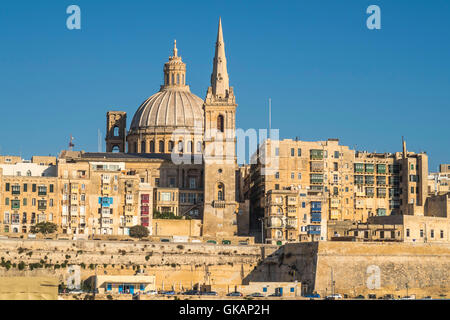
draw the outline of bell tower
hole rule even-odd
[[[204,174],[205,184],[203,226],[203,236],[225,237],[237,235],[236,212],[238,206],[236,199],[236,174],[237,166],[236,155],[235,114],[237,106],[232,88],[229,84],[221,19],[220,19],[213,63],[213,71],[211,77],[211,85],[208,89],[204,103],[205,132],[204,137]]]
[[[126,112],[120,111],[107,111],[106,134],[106,152],[118,152],[125,153],[126,129]]]

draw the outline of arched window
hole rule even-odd
[[[142,141],[141,144],[141,153],[146,153],[146,145],[145,141]]]
[[[171,84],[173,85],[175,83],[174,78],[174,74],[172,74]]]
[[[137,153],[137,142],[134,142],[133,146],[134,148],[133,152],[136,153]]]
[[[177,74],[177,83],[179,86],[180,82],[180,76],[181,75]]]
[[[168,147],[168,151],[171,152],[172,152],[174,146],[174,142],[173,141],[169,141]]]
[[[187,146],[187,151],[188,153],[192,153],[193,152],[192,147],[192,141],[188,141]]]
[[[115,153],[119,153],[120,151],[120,150],[119,146],[115,145],[114,147],[113,145],[112,152]]]
[[[224,191],[225,193],[224,186],[221,182],[218,186],[217,196],[218,194],[217,198],[219,201],[223,201],[225,200]]]
[[[181,152],[179,153],[183,152],[183,146],[184,148],[183,144],[183,141],[180,140],[178,143],[178,152]]]
[[[159,153],[164,153],[164,148],[165,150],[164,145],[164,141],[160,140],[159,143]]]
[[[117,126],[115,126],[113,130],[113,133],[114,137],[119,137],[119,127]]]
[[[220,114],[217,118],[217,130],[220,132],[224,132],[224,117],[221,115]]]
[[[150,142],[150,153],[154,153],[155,151],[155,145],[153,140],[151,141]]]
[[[30,170],[28,170],[26,175],[29,176],[33,175],[32,174]]]
[[[197,142],[197,150],[195,150],[199,153],[203,152],[202,151],[202,144],[199,140],[199,142]]]

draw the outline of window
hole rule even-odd
[[[377,173],[386,173],[386,165],[384,164],[378,164],[377,167]]]
[[[36,184],[32,184],[32,192],[36,192],[37,188],[37,185]]]
[[[406,237],[410,237],[410,229],[406,229]]]
[[[340,154],[339,155],[339,151],[335,151],[334,154],[334,158],[338,159]]]
[[[193,151],[193,146],[192,141],[188,141],[187,146],[187,151],[188,153],[192,153]]]
[[[5,186],[5,191],[10,191],[10,183],[6,183]]]
[[[365,172],[368,173],[373,173],[374,171],[374,164],[365,164]]]
[[[295,179],[295,173],[293,172],[291,172],[291,179]]]
[[[301,157],[301,150],[299,147],[297,150],[297,156],[300,157]]]
[[[224,188],[223,184],[219,184],[218,187],[218,199],[219,201],[223,201],[225,200],[224,195]]]
[[[112,285],[113,284],[109,283],[107,285],[107,291],[112,291]]]
[[[280,177],[280,176],[279,172],[276,172],[275,175],[275,179],[279,179]]]
[[[354,166],[354,171],[357,172],[362,173],[364,170],[364,164],[360,163],[355,163]]]
[[[275,156],[279,156],[279,148],[275,148]]]
[[[23,186],[23,192],[27,192],[27,186],[29,185],[25,184]]]
[[[195,189],[196,187],[196,179],[191,177],[190,179],[189,177],[189,181],[190,189]]]
[[[217,130],[220,132],[224,132],[224,117],[221,115],[220,114],[217,118]]]
[[[12,194],[15,195],[19,195],[20,193],[20,186],[18,185],[13,185],[12,188]]]
[[[298,173],[298,180],[301,180],[302,176],[302,174],[300,173]]]
[[[172,152],[174,146],[174,142],[173,141],[169,141],[168,147],[168,151],[171,152]]]
[[[159,153],[164,153],[164,141],[159,141]]]
[[[52,184],[50,184],[49,189],[50,191],[48,192],[53,193],[54,191],[54,185]],[[84,184],[83,185],[84,187]]]
[[[150,141],[150,153],[154,153],[155,151],[155,145],[154,141]]]
[[[11,208],[14,209],[19,209],[20,207],[20,200],[11,200]]]
[[[200,153],[202,152],[202,143],[201,142],[197,142],[197,152]]]
[[[295,149],[293,148],[291,148],[291,156],[294,157],[295,155]]]
[[[338,164],[339,163],[335,162],[333,164],[333,169],[334,171],[338,171]]]
[[[141,144],[141,153],[146,153],[146,145],[145,141],[142,141]]]
[[[279,190],[280,187],[279,184],[275,184],[275,190]]]
[[[3,223],[5,224],[9,224],[10,222],[10,217],[8,212],[5,212],[4,215],[4,219]]]
[[[441,239],[444,238],[444,231],[442,230],[440,230],[440,237]]]
[[[434,239],[434,231],[432,228],[430,234],[432,239],[433,237]]]
[[[420,237],[422,238],[424,236],[424,232],[422,228],[420,231]]]
[[[27,206],[27,199],[25,198],[23,198],[23,206]]]
[[[162,192],[160,193],[161,201],[171,201],[171,193],[169,192]]]
[[[47,187],[45,186],[39,186],[38,189],[38,194],[39,196],[43,196],[47,194]]]
[[[38,209],[41,210],[46,210],[47,208],[47,201],[45,200],[38,200]]]

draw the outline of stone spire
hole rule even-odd
[[[219,98],[227,98],[229,91],[229,79],[227,69],[227,65],[225,53],[225,47],[223,37],[221,18],[219,18],[219,23],[218,32],[215,50],[215,55],[213,65],[213,71],[211,76],[211,80],[212,94]]]

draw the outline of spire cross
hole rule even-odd
[[[176,40],[174,40],[174,46],[173,53],[175,57],[177,57],[177,53],[178,51],[176,45]]]

